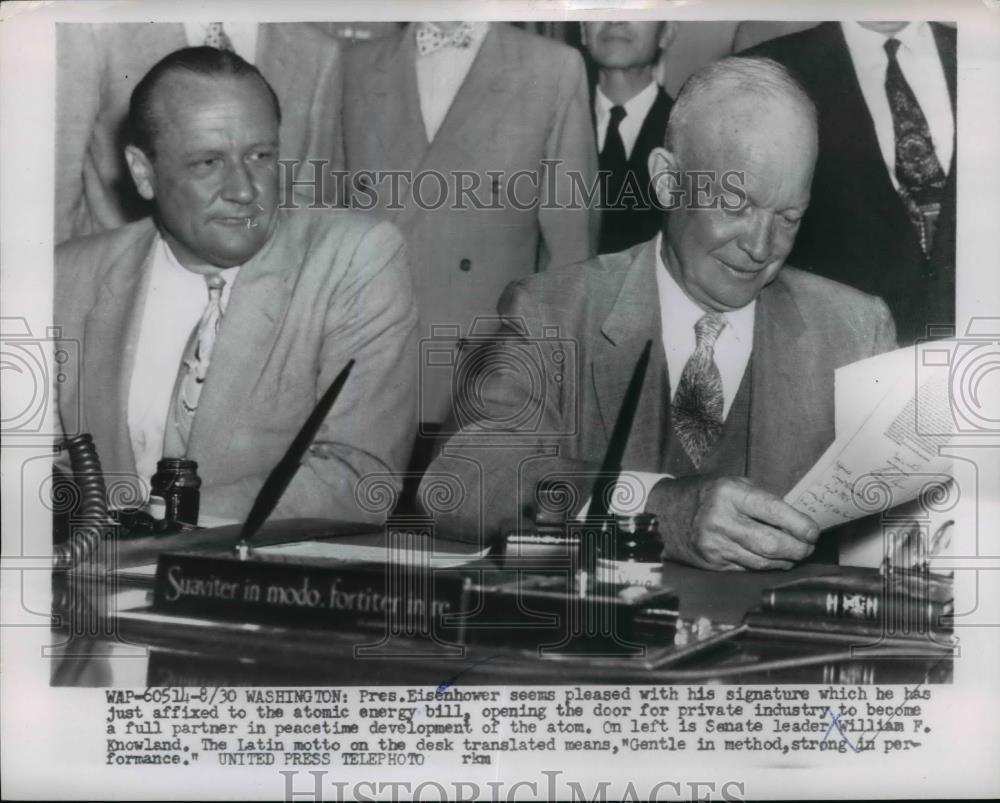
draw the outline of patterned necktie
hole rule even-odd
[[[722,430],[724,402],[721,376],[714,359],[714,344],[727,322],[721,313],[707,313],[695,323],[696,347],[684,368],[674,398],[672,408],[673,427],[682,445],[696,468],[700,467],[703,460],[715,444]]]
[[[918,236],[925,256],[929,254],[941,205],[941,199],[946,177],[937,157],[926,118],[898,63],[897,57],[900,41],[890,37],[883,45],[888,57],[885,86],[892,118],[895,138],[895,170],[900,196]]]
[[[223,50],[235,51],[231,40],[224,30],[222,22],[213,22],[208,24],[204,45]]]
[[[194,417],[197,409],[222,319],[222,294],[226,279],[219,275],[205,277],[208,288],[208,302],[199,322],[193,331],[180,367],[165,437],[164,457],[183,457],[186,453]]]
[[[472,33],[473,27],[469,22],[464,22],[448,33],[442,32],[436,25],[428,23],[419,24],[416,29],[416,42],[419,55],[425,56],[445,47],[452,47],[460,49],[468,48],[472,42]]]

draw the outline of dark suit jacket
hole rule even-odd
[[[493,315],[497,300],[507,283],[545,267],[584,260],[595,253],[599,212],[597,205],[563,209],[539,204],[546,186],[556,185],[559,199],[569,200],[573,171],[587,188],[596,176],[596,150],[587,107],[587,85],[580,54],[572,48],[501,23],[492,24],[469,71],[432,142],[428,142],[420,108],[415,66],[416,50],[412,25],[394,36],[353,46],[345,59],[343,134],[347,170],[403,170],[412,174],[436,172],[454,186],[456,171],[472,172],[479,180],[479,208],[466,198],[463,209],[455,209],[455,192],[441,208],[420,207],[404,181],[397,208],[390,207],[389,182],[373,187],[379,193],[376,211],[399,226],[407,240],[422,324],[422,337],[430,337],[432,325],[460,326],[464,337],[476,316]],[[422,420],[441,422],[447,415],[449,388],[436,383],[421,389],[427,395]],[[436,181],[424,181],[420,192],[433,202],[439,190]],[[508,184],[519,170],[539,176],[537,185],[523,176],[515,185]],[[367,196],[364,192],[354,194],[362,203]],[[485,171],[499,171],[495,179]]]
[[[499,303],[506,334],[478,364],[484,380],[458,409],[478,413],[457,421],[462,427],[432,464],[424,485],[453,481],[463,503],[439,515],[439,524],[461,536],[492,532],[502,521],[516,519],[532,506],[535,486],[542,477],[563,476],[589,496],[589,481],[581,474],[599,467],[629,381],[646,340],[653,339],[652,356],[623,461],[624,469],[663,473],[670,432],[670,379],[667,375],[656,276],[655,240],[622,253],[609,255],[512,283]],[[748,478],[779,496],[786,494],[834,439],[834,369],[896,347],[892,319],[883,301],[826,279],[786,267],[758,297],[751,364],[750,436],[747,458]],[[660,516],[669,516],[654,494],[645,507]]]
[[[57,86],[55,242],[113,229],[149,214],[149,207],[136,193],[124,162],[122,129],[132,90],[153,65],[170,52],[188,46],[184,26],[178,23],[63,23],[57,25]],[[313,175],[307,160],[326,160],[329,169],[339,169],[340,143],[341,43],[311,23],[264,23],[260,25],[254,62],[275,90],[281,106],[280,157],[296,161],[292,175],[308,181]],[[334,182],[326,182],[324,199],[332,205],[335,194]]]
[[[885,298],[894,316],[901,344],[905,345],[924,335],[927,325],[954,323],[955,258],[956,159],[951,159],[938,228],[930,257],[926,258],[881,156],[874,125],[867,109],[840,25],[829,21],[814,28],[774,39],[744,53],[772,58],[794,71],[813,98],[819,112],[819,151],[809,208],[802,221],[789,262]],[[956,29],[931,23],[955,113],[956,98]]]
[[[609,208],[605,207],[602,214],[598,253],[614,253],[651,239],[660,230],[663,220],[663,211],[654,205],[648,167],[648,156],[655,147],[662,147],[668,119],[673,100],[661,87],[641,127],[632,151],[628,159],[626,168],[634,177],[634,185],[640,193],[639,205],[633,208]],[[624,179],[623,175],[611,183],[621,186]]]
[[[357,360],[353,372],[274,514],[278,516],[316,516],[358,521],[373,518],[355,502],[355,481],[364,474],[400,472],[408,455],[416,419],[416,312],[402,239],[394,227],[342,210],[281,210],[276,231],[262,250],[243,266],[231,292],[194,422],[187,456],[198,461],[202,510],[221,517],[244,518],[271,468],[278,462],[316,403],[349,358]],[[64,428],[92,433],[105,473],[134,477],[136,468],[127,425],[128,392],[157,229],[148,218],[107,233],[70,241],[56,250],[55,320],[63,338],[78,342],[81,359],[66,364],[67,381],[60,386],[59,406]],[[176,372],[179,366],[164,366],[162,370]]]

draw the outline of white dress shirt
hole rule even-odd
[[[256,61],[256,48],[258,36],[258,23],[240,23],[220,21],[226,34],[232,43],[234,51],[245,60],[252,64]],[[205,44],[208,28],[211,22],[186,22],[184,25],[188,46],[201,46]]]
[[[164,240],[160,237],[154,247],[151,272],[145,297],[128,397],[128,427],[138,474],[147,480],[155,473],[158,460],[162,457],[165,429],[175,383],[186,346],[208,303],[208,291],[205,277],[187,269],[180,264]],[[236,267],[221,271],[226,283],[223,289],[221,304],[224,311],[240,268]]]
[[[626,159],[630,157],[641,128],[657,97],[659,86],[654,80],[649,85],[624,104],[626,115],[619,124],[619,133],[625,149]],[[615,104],[606,97],[598,86],[595,93],[594,106],[598,153],[603,150],[609,124],[611,110]]]
[[[955,131],[950,98],[942,64],[931,27],[927,22],[912,22],[892,36],[900,42],[896,59],[907,82],[912,89],[927,121],[935,151],[943,171],[947,174],[953,153]],[[872,118],[881,152],[893,184],[898,189],[895,171],[895,133],[885,85],[888,56],[883,48],[888,36],[865,28],[855,22],[843,22],[842,28],[864,99]]]
[[[489,29],[489,22],[473,22],[471,26],[471,42],[467,48],[459,48],[448,46],[442,47],[426,55],[416,54],[416,75],[420,106],[428,142],[432,142],[470,69]],[[431,25],[435,23],[416,23],[412,35],[416,36],[416,26]]]

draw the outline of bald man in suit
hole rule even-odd
[[[537,488],[546,479],[576,486],[582,500],[590,494],[637,364],[649,343],[649,361],[634,418],[624,444],[623,469],[641,484],[636,493],[624,494],[658,519],[665,558],[715,570],[783,569],[805,559],[831,558],[833,544],[820,540],[816,522],[781,499],[834,440],[834,370],[895,347],[894,327],[884,302],[856,290],[784,265],[808,200],[817,144],[815,109],[800,85],[772,60],[727,58],[698,71],[678,94],[663,146],[650,155],[650,171],[664,213],[659,234],[643,245],[513,282],[500,300],[503,334],[476,359],[481,381],[466,390],[458,431],[431,465],[426,483],[455,476],[462,501],[437,516],[438,529],[468,538],[495,536],[504,523],[532,516]],[[741,170],[740,191],[729,198],[724,174]],[[711,182],[712,205],[699,190],[698,176]],[[677,187],[675,176],[693,179]]]
[[[400,227],[407,239],[421,317],[421,338],[431,338],[435,326],[448,325],[465,337],[478,316],[493,315],[497,298],[509,282],[549,266],[576,262],[595,253],[599,213],[598,203],[560,209],[545,201],[566,201],[571,198],[573,172],[588,189],[596,177],[596,151],[588,106],[588,91],[581,57],[574,49],[503,23],[412,23],[394,36],[353,46],[345,58],[344,121],[345,168],[358,180],[353,187],[355,201],[374,201],[376,211]],[[449,387],[426,382],[421,389],[421,420],[440,424],[449,412]],[[431,177],[418,186],[402,180],[400,193],[393,195],[388,180],[375,187],[361,171],[393,170]],[[473,192],[462,199],[450,188],[444,203],[433,209],[441,192],[436,173],[452,186],[462,171]],[[454,337],[438,339],[440,350],[456,346]],[[554,187],[557,198],[547,198]]]
[[[323,159],[332,170],[339,167],[339,123],[341,48],[339,41],[310,23],[239,24],[235,23],[61,23],[56,26],[57,54],[57,95],[55,191],[55,243],[74,237],[109,230],[151,213],[149,205],[136,194],[123,159],[123,126],[132,89],[151,67],[168,53],[190,45],[226,46],[260,69],[279,96],[282,108],[281,135],[283,158],[297,161],[291,175],[308,179],[313,175],[309,159]]]

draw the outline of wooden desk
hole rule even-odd
[[[643,657],[607,659],[584,655],[539,658],[538,652],[478,643],[465,647],[397,637],[379,645],[379,635],[167,617],[143,604],[143,591],[133,588],[128,607],[115,610],[101,590],[90,603],[101,609],[113,641],[151,650],[146,670],[146,685],[425,685],[639,683],[721,681],[747,683],[910,683],[951,681],[952,659],[940,651],[915,658],[912,648],[906,660],[871,657],[870,653],[851,659],[846,652],[849,645],[820,645],[745,635],[684,662],[649,668],[652,660],[667,653],[666,646]],[[857,571],[828,565],[810,564],[785,572],[747,573],[717,573],[666,563],[663,577],[680,595],[680,617],[690,621],[704,616],[721,625],[738,625],[747,611],[758,604],[763,589],[794,578]],[[95,661],[113,658],[66,657],[53,682],[101,684]],[[761,671],[756,663],[838,653],[839,658],[779,670]],[[385,534],[346,535],[350,527],[329,533],[340,543],[368,546],[384,543]],[[154,544],[133,542],[121,550],[127,561],[148,561]],[[68,597],[80,604],[79,581],[63,577],[55,582],[77,590]],[[474,551],[470,544],[439,544],[436,550],[451,549],[462,555]],[[66,654],[87,652],[78,648],[90,639],[76,640]],[[213,539],[202,536],[202,546]]]

